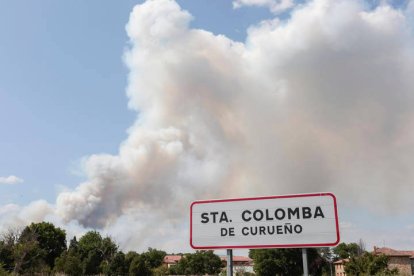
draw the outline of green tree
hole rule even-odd
[[[113,240],[109,237],[104,237],[106,238],[103,238],[101,246],[102,255],[104,260],[109,260],[113,258],[118,251],[118,247]]]
[[[0,246],[0,263],[2,263],[2,268],[5,270],[9,272],[13,271],[15,267],[15,263],[14,254],[15,247],[19,239],[21,233],[22,232],[17,229],[13,229],[11,228],[1,235]]]
[[[82,268],[83,274],[88,275],[100,274],[101,270],[102,256],[99,251],[94,249],[89,251],[87,256],[82,260]]]
[[[398,269],[391,269],[393,270],[388,269],[388,257],[384,255],[377,255],[367,252],[366,252],[359,256],[351,257],[349,262],[345,264],[345,271],[347,275],[363,276],[378,275],[398,275]]]
[[[156,268],[152,269],[152,275],[155,276],[161,276],[168,275],[168,270],[167,266],[162,265]]]
[[[56,258],[62,254],[66,249],[66,235],[65,231],[55,226],[51,223],[47,222],[43,222],[39,223],[33,223],[28,226],[24,228],[20,237],[21,240],[27,240],[27,237],[34,238],[37,242],[39,249],[43,251],[43,258],[45,263],[51,268],[53,268]]]
[[[103,239],[99,232],[95,231],[89,231],[82,236],[77,244],[79,255],[82,262],[82,274],[100,274],[100,266],[103,259],[103,255],[101,249]]]
[[[77,244],[78,249],[82,259],[84,259],[88,256],[91,251],[99,251],[102,243],[102,237],[99,232],[95,231],[89,231],[83,235],[79,240]]]
[[[360,255],[364,253],[362,248],[356,243],[351,243],[347,244],[345,243],[341,243],[333,249],[333,251],[339,258],[343,259],[355,257]]]
[[[192,255],[192,256],[195,260],[197,259],[202,260],[202,262],[204,269],[204,273],[211,274],[216,274],[220,272],[223,266],[223,264],[220,258],[211,251],[210,250],[208,251],[199,251]],[[189,259],[190,267],[192,264],[192,258]]]
[[[156,271],[156,269],[162,265],[164,257],[166,256],[166,252],[151,248],[148,248],[148,251],[144,252],[141,254],[132,251],[128,252],[125,258],[125,263],[129,268],[129,275],[150,275],[158,273],[162,273],[162,270],[160,269]]]
[[[138,255],[134,257],[129,267],[129,275],[144,276],[150,276],[152,275],[150,266],[149,265],[146,261],[146,258],[141,255]]]
[[[70,240],[69,245],[68,251],[75,252],[79,252],[79,246],[78,242],[76,238],[76,236],[75,236]]]
[[[110,237],[107,237],[102,239],[102,243],[101,244],[100,249],[102,256],[102,260],[100,266],[100,272],[109,271],[112,262],[115,256],[118,252],[118,246],[114,243]]]
[[[128,270],[128,268],[126,265],[125,258],[125,254],[122,252],[118,252],[113,256],[107,264],[105,263],[104,267],[102,268],[102,272],[106,275],[123,275],[127,274]]]
[[[323,247],[317,249],[318,253],[323,259],[324,263],[322,269],[322,275],[331,275],[334,271],[334,267],[333,263],[338,259],[338,256],[333,252],[333,248],[331,247]]]
[[[36,232],[32,231],[25,231],[25,234],[19,235],[18,242],[14,245],[13,250],[14,267],[13,272],[16,274],[31,274],[43,272],[50,270],[47,266],[45,262],[45,257],[47,254],[47,252],[39,246],[38,236]]]
[[[82,273],[82,265],[81,267],[82,261],[79,252],[78,243],[76,239],[76,237],[75,237],[70,241],[69,245],[70,243],[68,250],[62,253],[60,257],[59,257],[55,260],[55,264],[54,271],[58,273],[63,273],[67,275],[81,275]]]
[[[148,248],[148,251],[141,254],[141,255],[145,260],[148,265],[151,269],[156,268],[162,265],[165,255],[166,257],[166,252],[159,250],[151,248]]]
[[[13,250],[14,244],[9,244],[6,242],[2,240],[1,242],[0,240],[0,261],[2,265],[2,269],[3,269],[10,272],[11,271],[13,270],[14,266]]]
[[[176,265],[170,267],[168,273],[168,275],[186,275],[190,274],[190,269],[188,266],[188,261],[187,257],[191,254],[185,254],[178,262]]]
[[[64,252],[61,256],[56,259],[55,263],[55,267],[54,271],[60,273],[65,273],[63,274],[74,276],[83,274],[82,273],[81,260],[79,256],[76,252],[72,251],[69,250],[68,252]]]
[[[133,251],[129,251],[125,256],[125,265],[128,271],[131,264],[133,259],[137,256],[139,256],[139,254],[137,252]]]
[[[102,238],[98,231],[88,231],[85,235],[81,237],[77,243],[73,240],[73,247],[78,249],[79,254],[82,261],[82,270],[83,274],[97,274],[101,273],[103,269],[109,269],[110,263],[113,258],[118,251],[118,246],[114,243],[110,237]]]
[[[254,271],[259,275],[300,275],[303,273],[302,258],[302,254],[301,249],[254,249],[249,251],[249,257],[254,260]],[[315,275],[320,274],[325,261],[319,256],[319,255],[316,249],[309,248],[307,250],[309,273]]]
[[[214,275],[219,274],[223,266],[221,259],[210,250],[208,251],[196,251],[196,253],[190,254],[185,254],[177,264],[170,269],[170,274],[181,274],[190,275],[188,274],[197,275],[212,274]]]
[[[0,262],[0,276],[5,276],[9,275],[9,272],[5,269],[4,268],[4,264]]]

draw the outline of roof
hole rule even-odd
[[[166,255],[164,258],[164,263],[171,264],[177,263],[182,257],[181,255]]]
[[[251,263],[254,261],[251,258],[243,256],[233,256],[233,262],[240,262]],[[220,259],[223,261],[227,261],[227,256],[220,256]]]
[[[170,264],[174,264],[178,262],[183,256],[181,255],[166,255],[164,258],[164,263]],[[233,256],[233,262],[239,262],[252,263],[253,261],[251,258],[243,256]],[[227,261],[227,257],[225,256],[220,256],[220,259],[223,261]]]
[[[350,259],[342,259],[338,260],[332,263],[337,264],[343,264],[350,261],[348,260]]]
[[[374,254],[383,254],[387,256],[400,257],[407,257],[414,258],[414,251],[401,250],[397,250],[385,247],[380,248],[376,247],[374,247]]]

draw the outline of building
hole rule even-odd
[[[234,275],[237,273],[243,273],[247,272],[250,273],[254,273],[253,268],[253,260],[248,257],[240,256],[233,256],[233,271]],[[227,257],[225,256],[220,256],[220,257],[225,268],[224,269],[226,268],[227,264]]]
[[[339,260],[334,262],[335,272],[335,276],[346,276],[345,270],[344,268],[345,264],[350,260],[348,259],[341,259]]]
[[[391,249],[392,248],[382,247],[383,248],[374,247],[374,249],[373,253],[376,254],[382,254],[386,255],[389,259],[388,261],[388,265],[389,269],[397,268],[399,271],[400,275],[409,276],[414,275],[414,251],[403,251]]]
[[[233,256],[233,271],[235,275],[237,272],[241,273],[246,272],[253,273],[253,260],[248,257],[240,256]],[[183,256],[184,255],[166,255],[163,260],[163,264],[168,268],[175,265],[180,261]],[[225,256],[220,256],[220,258],[225,268],[227,265],[227,257]]]
[[[399,275],[404,276],[410,276],[414,275],[414,251],[409,251],[395,250],[390,248],[382,247],[383,248],[374,247],[374,251],[371,253],[378,255],[382,254],[388,257],[388,268],[391,269],[397,268],[399,272]],[[346,276],[344,268],[345,264],[350,260],[348,259],[342,259],[334,262],[335,270],[335,276]]]
[[[167,268],[171,268],[169,267],[176,265],[182,257],[182,255],[166,255],[164,258],[163,263]]]

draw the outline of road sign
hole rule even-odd
[[[190,244],[194,249],[245,248],[281,248],[298,247],[296,248],[334,246],[338,244],[340,240],[336,198],[332,193],[315,193],[311,194],[305,194],[248,198],[209,200],[196,201],[191,204],[190,211]]]

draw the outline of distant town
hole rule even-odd
[[[65,230],[47,222],[29,224],[21,230],[10,230],[1,234],[0,245],[0,275],[138,275],[142,276],[159,275],[226,275],[227,256],[218,256],[211,250],[198,250],[191,253],[172,253],[152,248],[144,252],[123,252],[119,247],[114,239],[110,237],[103,237],[98,231],[90,231],[79,237],[72,237],[68,240]],[[354,275],[414,275],[414,251],[404,251],[383,247],[375,247],[371,250],[365,248],[364,242],[361,240],[355,243],[340,243],[337,247],[327,248],[308,248],[308,261],[310,275],[333,275],[337,276]],[[233,256],[233,275],[302,275],[302,268],[301,249],[296,248],[284,249],[250,249],[248,256]]]

